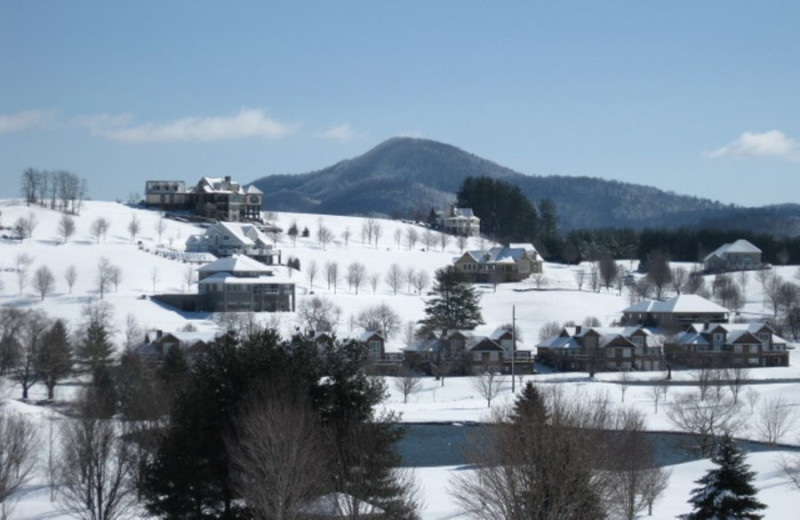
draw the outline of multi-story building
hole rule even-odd
[[[488,250],[480,250],[468,251],[454,260],[454,269],[472,283],[498,283],[517,282],[525,279],[536,273],[542,273],[543,261],[532,244],[510,244],[507,246],[495,247]]]
[[[148,206],[171,211],[191,211],[199,215],[223,221],[243,221],[248,220],[259,221],[263,194],[258,188],[251,186],[245,189],[238,183],[232,180],[229,175],[221,178],[211,177],[204,177],[191,189],[187,189],[184,181],[147,181],[145,189],[145,202]]]
[[[706,322],[689,326],[686,331],[671,336],[665,343],[666,358],[672,363],[692,367],[727,367],[731,366],[754,367],[788,366],[789,358],[786,340],[776,335],[774,330],[768,325],[764,323],[727,324]]]

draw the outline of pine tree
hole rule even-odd
[[[739,519],[746,520],[756,520],[764,517],[757,512],[767,507],[756,498],[757,489],[751,484],[755,474],[745,462],[746,455],[735,443],[731,436],[726,434],[721,439],[712,460],[718,467],[708,471],[708,473],[696,482],[700,487],[694,489],[689,501],[694,507],[694,512],[679,517],[685,520]]]
[[[56,320],[53,325],[44,336],[35,361],[35,368],[48,389],[48,399],[52,400],[54,396],[54,389],[58,381],[69,375],[72,369],[71,348],[65,324],[62,320]]]
[[[79,348],[79,354],[89,365],[93,369],[101,365],[107,365],[112,357],[114,349],[113,345],[109,340],[109,335],[105,325],[99,320],[92,320],[87,328],[85,337]]]
[[[425,311],[427,316],[425,322],[432,329],[450,330],[465,329],[473,329],[484,322],[481,313],[479,301],[480,296],[461,274],[452,268],[452,267],[436,270],[434,289],[435,296],[426,303]]]

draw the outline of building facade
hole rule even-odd
[[[528,278],[533,274],[541,273],[543,268],[543,261],[532,244],[511,244],[510,245],[492,248],[488,250],[480,250],[468,251],[454,260],[453,268],[472,283],[499,283],[518,282]]]
[[[675,364],[691,367],[758,367],[789,366],[789,356],[786,340],[776,335],[774,330],[768,325],[763,323],[731,324],[707,323],[692,324],[683,332],[671,336],[665,343],[665,352],[667,360]]]
[[[146,181],[145,192],[145,202],[148,206],[167,211],[191,211],[198,215],[213,219],[225,221],[260,221],[260,213],[264,195],[258,188],[251,186],[245,189],[238,183],[232,180],[230,176],[220,177],[203,177],[192,189],[187,189],[184,181]]]

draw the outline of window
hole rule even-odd
[[[724,336],[722,333],[716,332],[713,335],[713,345],[716,347],[721,347],[724,341]]]
[[[381,350],[381,342],[378,340],[369,340],[368,345],[371,359],[380,359],[382,353]]]
[[[630,358],[632,353],[631,350],[632,349],[623,349],[622,352],[622,357],[625,358]]]

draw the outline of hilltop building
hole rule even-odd
[[[187,189],[184,181],[146,181],[145,192],[145,202],[147,206],[167,211],[190,211],[205,217],[225,221],[244,221],[248,220],[259,221],[263,198],[263,194],[258,188],[251,186],[245,189],[238,183],[232,180],[230,176],[220,177],[202,177],[195,187]]]
[[[440,231],[451,234],[469,237],[474,236],[479,236],[480,232],[480,218],[476,217],[471,208],[459,208],[452,204],[442,213],[437,212],[436,219],[436,226]]]

